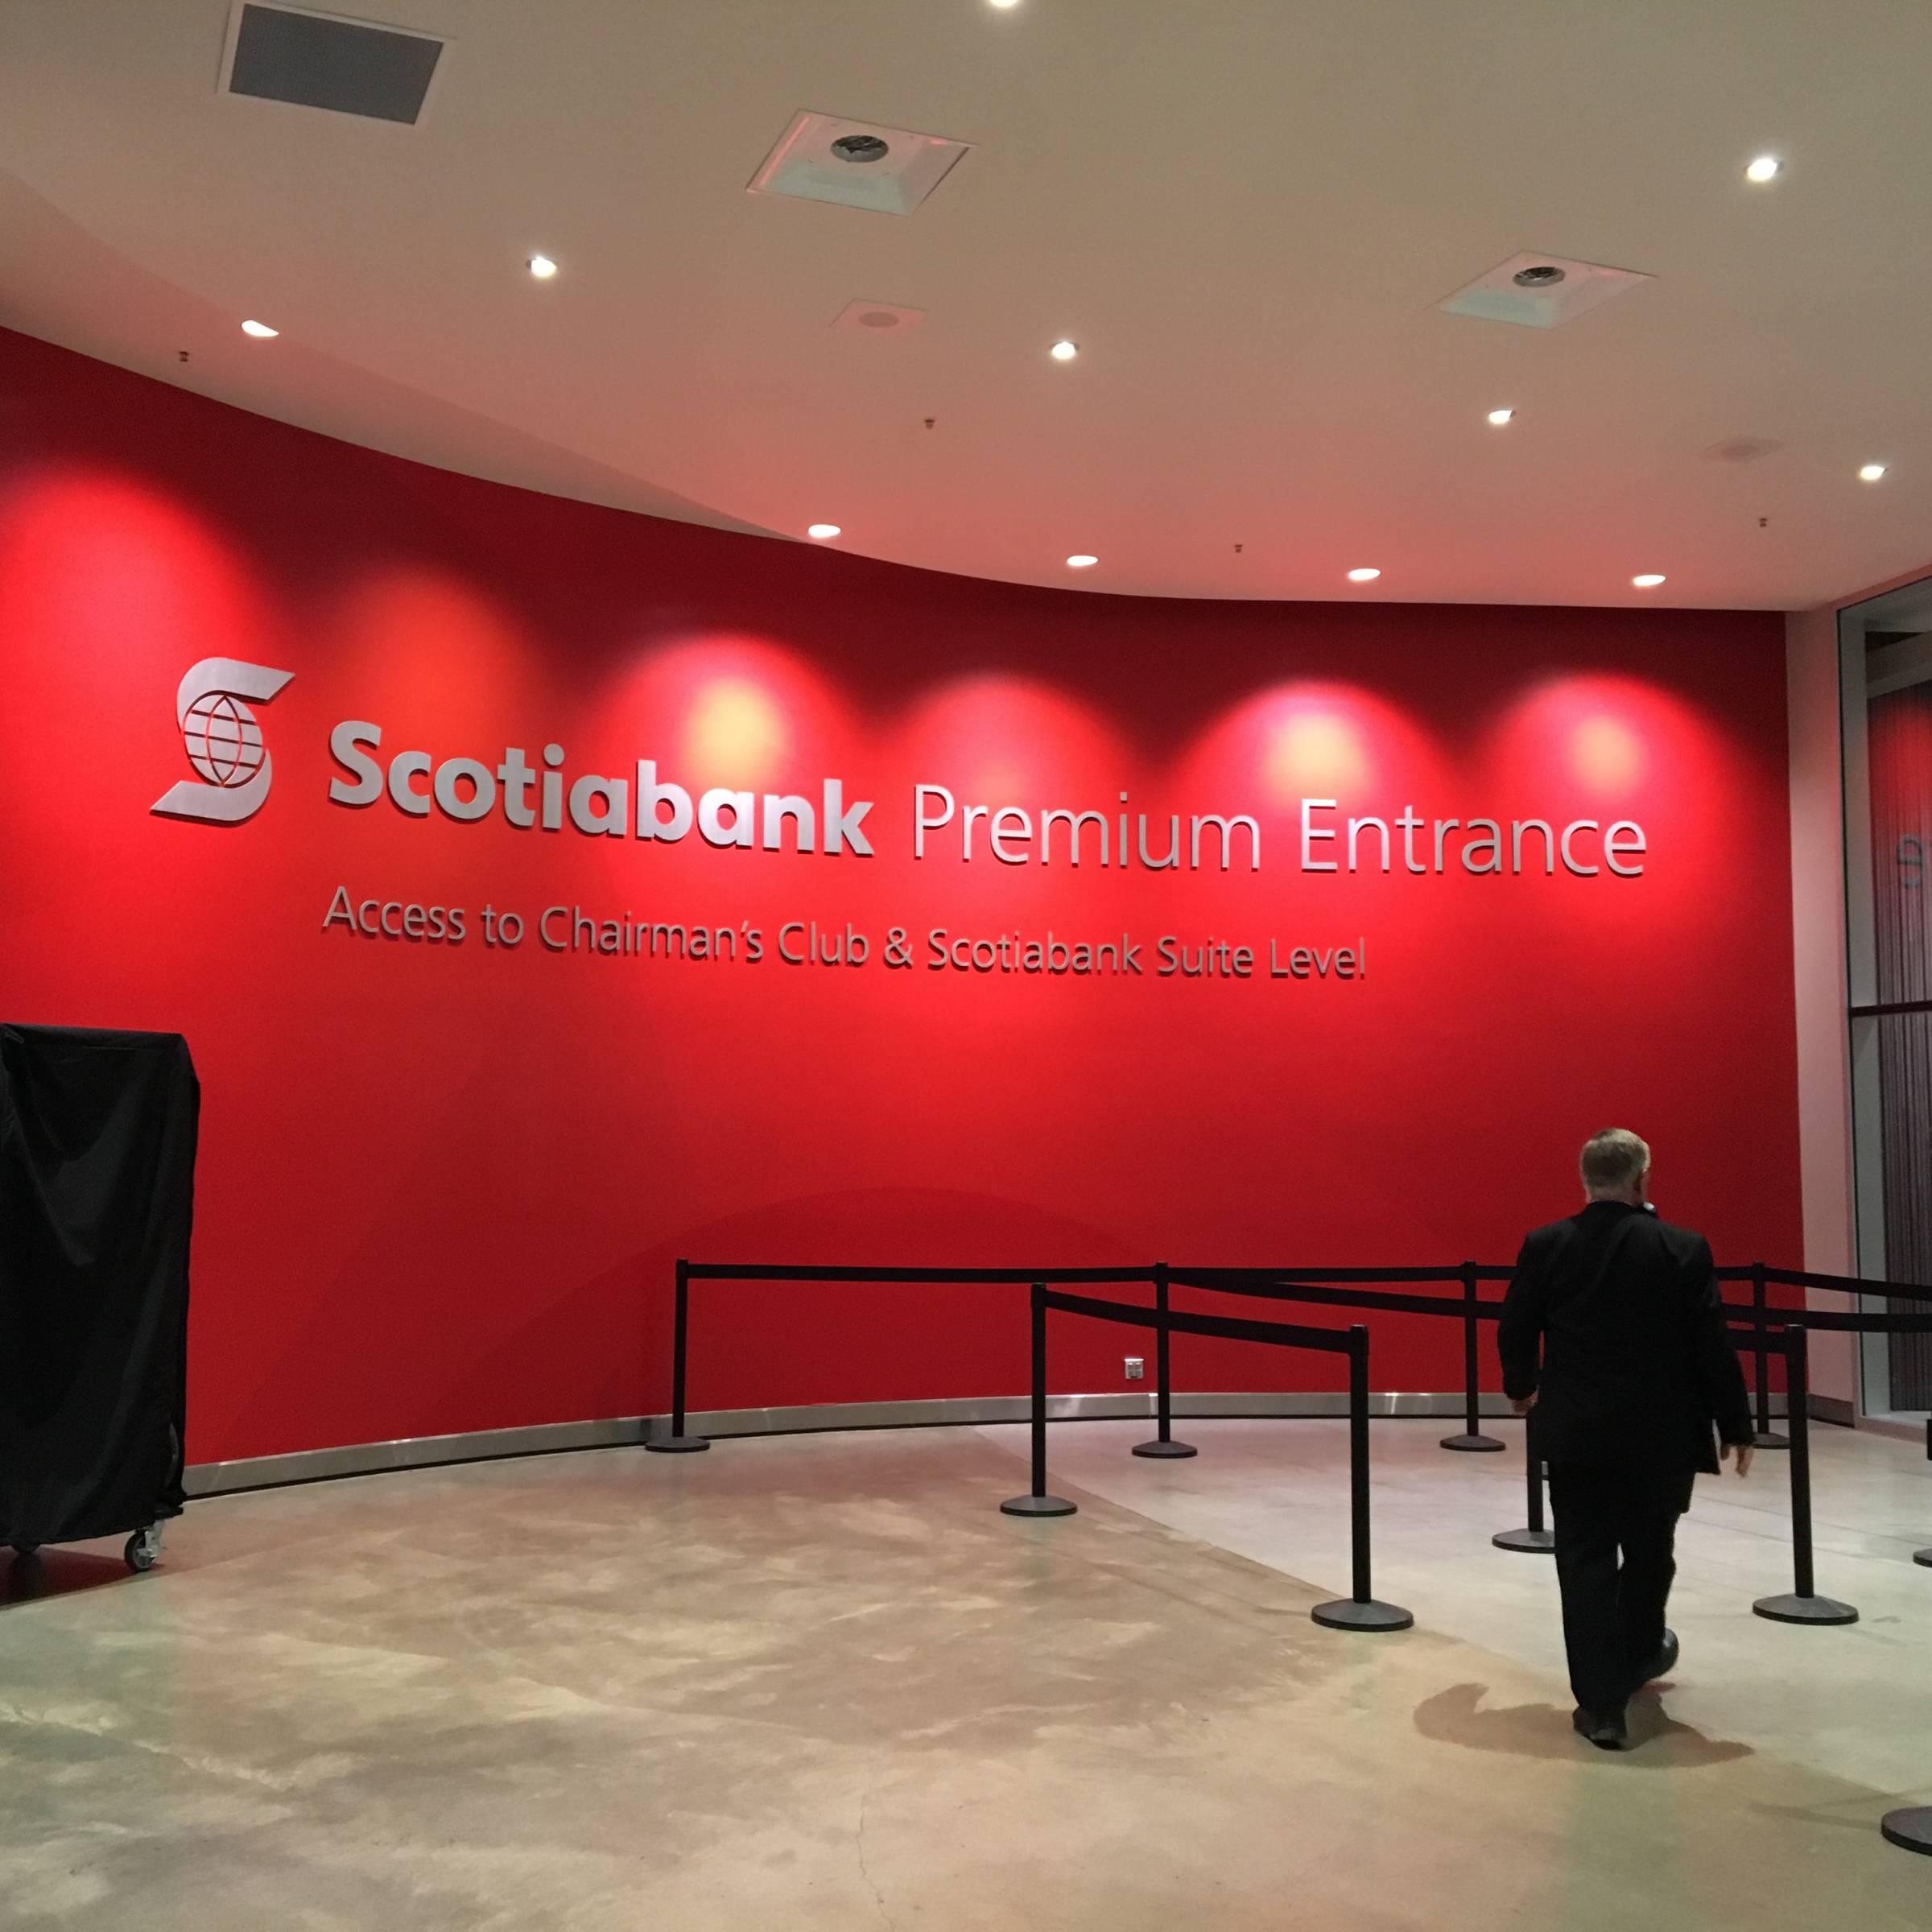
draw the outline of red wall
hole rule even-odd
[[[1524,1225],[1571,1210],[1575,1145],[1608,1121],[1652,1137],[1659,1200],[1734,1258],[1799,1257],[1781,621],[1762,614],[1147,601],[978,583],[546,499],[344,447],[14,336],[0,341],[0,730],[8,822],[0,858],[0,1018],[182,1030],[204,1083],[192,1333],[194,1459],[661,1408],[671,1257],[1060,1264],[1195,1261],[1325,1265],[1509,1258]],[[440,758],[564,745],[568,774],[628,774],[641,757],[683,784],[869,799],[872,858],[598,838],[331,803],[330,730],[357,718]],[[1023,1290],[702,1290],[693,1406],[1011,1393],[1024,1383]],[[912,857],[912,786],[947,784],[963,802],[1086,807],[1166,814],[1250,811],[1262,826],[1262,869],[1167,873]],[[1637,819],[1649,840],[1641,877],[1500,876],[1427,875],[1302,872],[1294,813],[1309,794],[1357,814]],[[174,712],[182,674],[217,655],[294,673],[260,715],[275,771],[260,813],[233,828],[154,816],[150,806],[189,771]],[[1074,980],[885,968],[890,926],[1138,940],[1147,976]],[[533,927],[547,905],[763,931],[758,964],[547,953]],[[1158,935],[1366,946],[1368,976],[1353,983],[1155,978]],[[469,937],[456,947],[324,927],[335,893],[468,909]],[[1181,1341],[1184,1386],[1331,1386],[1329,1361]],[[1455,1386],[1454,1327],[1381,1323],[1374,1380],[1385,1389]],[[1055,1382],[1113,1389],[1138,1336],[1059,1323]],[[861,968],[786,965],[774,935],[792,919],[869,935]],[[514,952],[481,943],[486,903],[533,923]]]

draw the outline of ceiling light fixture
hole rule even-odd
[[[1488,413],[1487,420],[1491,425],[1499,427],[1506,425],[1512,421],[1514,412],[1513,408],[1503,407],[1492,410]]]
[[[1647,572],[1634,576],[1632,580],[1633,586],[1641,588],[1650,588],[1661,585],[1666,580],[1663,573]]]
[[[1880,480],[1886,474],[1886,465],[1878,463],[1868,463],[1861,467],[1857,473],[1860,480],[1870,483]]]
[[[1779,174],[1781,164],[1777,157],[1767,155],[1755,158],[1744,170],[1747,180],[1757,184],[1767,184]]]
[[[835,539],[841,534],[841,526],[830,522],[815,522],[807,526],[807,535],[814,539],[823,541]]]
[[[1075,358],[1079,352],[1077,344],[1068,339],[1060,339],[1051,345],[1049,353],[1053,359],[1061,361],[1067,361]]]
[[[244,333],[258,339],[273,339],[280,333],[278,330],[262,322],[252,319],[244,320],[241,325]]]
[[[1360,583],[1371,581],[1379,578],[1381,574],[1380,568],[1369,567],[1360,567],[1348,570],[1347,574],[1349,580]]]
[[[541,280],[547,280],[555,277],[558,271],[558,266],[554,260],[541,254],[536,254],[527,259],[528,271],[533,278]]]
[[[1009,10],[1019,3],[1019,0],[989,0],[989,4],[1000,10]]]
[[[1085,554],[1075,554],[1068,556],[1065,560],[1068,568],[1075,569],[1084,569],[1095,566],[1100,559],[1095,555]]]

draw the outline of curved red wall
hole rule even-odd
[[[0,338],[0,732],[8,822],[0,858],[0,1018],[182,1030],[204,1082],[192,1340],[194,1459],[662,1408],[671,1257],[1042,1264],[1506,1261],[1524,1225],[1571,1209],[1575,1145],[1613,1121],[1652,1137],[1659,1200],[1736,1258],[1799,1256],[1781,621],[1762,614],[1146,601],[963,580],[548,499],[382,458],[12,336]],[[1023,1290],[715,1288],[699,1298],[694,1407],[1015,1392],[1025,1380]],[[867,800],[870,857],[638,840],[331,803],[330,732],[344,720],[379,723],[383,746],[484,760],[562,745],[565,776],[631,774],[641,758],[683,786]],[[1297,800],[1315,795],[1356,815],[1640,821],[1641,876],[1497,875],[1407,871],[1301,869]],[[1174,872],[1001,863],[950,842],[914,858],[913,786],[925,782],[972,803],[1149,812],[1156,857],[1174,813],[1254,815],[1263,865]],[[274,766],[266,803],[234,826],[156,815],[150,807],[191,771],[174,713],[184,673],[225,657],[293,674],[258,714]],[[927,968],[924,933],[1134,939],[1146,972],[1087,979]],[[547,952],[535,922],[547,906],[738,934],[731,962]],[[1329,1361],[1182,1342],[1183,1386],[1332,1386]],[[1374,1378],[1385,1389],[1455,1385],[1455,1328],[1381,1323]],[[351,903],[465,909],[460,945],[324,925],[339,887]],[[1059,1329],[1059,1386],[1119,1389],[1125,1331]],[[1156,977],[1161,935],[1256,948],[1251,980]],[[862,967],[784,964],[776,935],[791,920],[869,938]],[[1267,945],[1366,947],[1365,978],[1270,979]],[[485,905],[530,922],[516,951],[483,943]],[[891,927],[914,936],[911,968],[881,958]]]

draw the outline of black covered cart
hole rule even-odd
[[[146,1571],[159,1554],[162,1522],[181,1511],[189,1250],[200,1088],[185,1041],[175,1034],[0,1025],[0,1542],[24,1554],[42,1544],[126,1535],[127,1563]]]

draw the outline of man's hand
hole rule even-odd
[[[1538,1395],[1534,1392],[1525,1397],[1512,1399],[1511,1405],[1512,1414],[1518,1418],[1526,1416],[1536,1405]]]
[[[1740,1478],[1748,1476],[1754,1459],[1755,1446],[1749,1443],[1725,1443],[1720,1446],[1720,1462],[1729,1461],[1735,1458],[1736,1475]]]

